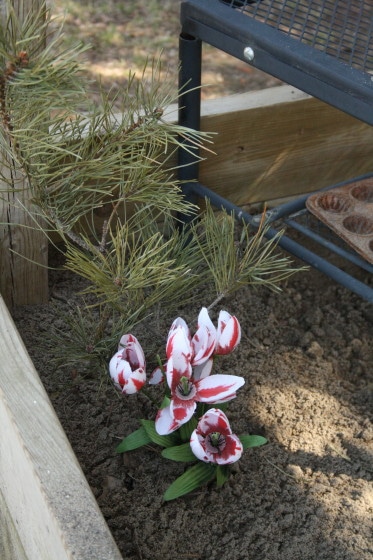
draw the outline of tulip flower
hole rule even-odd
[[[199,366],[203,364],[209,359],[213,352],[216,344],[216,330],[210,319],[208,324],[205,323],[203,314],[201,310],[198,320],[198,329],[192,338],[190,332],[185,320],[179,317],[172,324],[168,336],[166,347],[166,354],[168,358],[176,352],[181,353],[190,360],[191,366]]]
[[[144,352],[136,337],[130,334],[122,336],[119,345],[118,350],[110,361],[109,368],[110,375],[116,387],[124,394],[133,394],[137,392],[142,388],[146,381],[146,368]]]
[[[241,337],[241,328],[237,318],[235,316],[231,316],[227,311],[221,310],[219,314],[218,320],[217,339],[214,354],[223,355],[230,353],[236,348],[240,341]]]
[[[227,401],[232,399],[236,396],[236,392],[245,382],[244,378],[233,375],[217,374],[209,376],[196,380],[192,374],[192,368],[188,359],[182,354],[177,353],[168,359],[166,373],[167,382],[171,392],[171,400],[169,405],[158,411],[155,424],[156,430],[159,435],[166,435],[176,430],[182,425],[190,420],[194,413],[198,402],[214,404]]]
[[[199,460],[220,465],[225,465],[233,463],[239,460],[243,452],[243,446],[237,435],[233,434],[227,417],[220,409],[212,408],[205,413],[200,419],[196,428],[191,434],[190,445],[193,453]]]
[[[203,327],[210,333],[214,333],[215,345],[211,354],[218,355],[231,353],[236,348],[240,341],[241,337],[241,330],[239,322],[235,316],[231,316],[227,311],[221,310],[218,319],[218,326],[217,330],[209,317],[207,308],[203,307],[199,313],[198,322],[199,327]]]

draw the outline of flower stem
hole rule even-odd
[[[209,311],[214,307],[227,295],[225,291],[224,291],[219,294],[218,295],[215,299],[207,308],[208,312]]]

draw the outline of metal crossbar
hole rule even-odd
[[[318,270],[367,301],[373,304],[373,287],[334,264],[313,250],[308,249],[302,242],[293,239],[288,233],[280,236],[278,245],[288,252],[314,268]],[[200,183],[196,182],[190,185],[191,192],[200,197],[207,198],[217,209],[224,209],[233,214],[237,220],[241,220],[256,228],[262,216],[254,216],[219,195]],[[288,227],[300,232],[306,237],[316,243],[342,257],[360,269],[365,270],[367,280],[373,270],[373,266],[363,260],[357,255],[349,251],[349,256],[345,250],[339,247],[335,250],[332,242],[328,242],[325,238],[317,239],[317,235],[308,227],[302,227],[291,215],[284,220]],[[283,229],[283,225],[279,228],[269,222],[270,226],[266,233],[266,237],[271,238],[278,236],[279,231]],[[301,205],[296,201],[289,204],[288,212]]]

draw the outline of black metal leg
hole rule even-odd
[[[179,80],[179,124],[186,127],[196,130],[200,130],[200,111],[201,63],[201,41],[189,35],[181,34],[179,40],[179,57],[180,61]],[[189,202],[196,203],[197,198],[191,187],[192,183],[198,180],[199,172],[199,150],[192,142],[182,139],[183,147],[179,149],[178,163],[179,167],[179,179],[182,184],[182,190],[185,197]],[[182,221],[186,222],[190,220],[189,216],[187,217],[179,217]]]

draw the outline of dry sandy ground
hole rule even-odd
[[[59,319],[50,306],[18,309],[15,319],[90,484],[125,559],[132,560],[171,560],[175,558],[207,560],[366,560],[372,559],[373,461],[372,391],[373,387],[372,307],[314,270],[295,275],[284,287],[281,294],[246,288],[221,305],[240,319],[245,336],[235,353],[221,361],[219,370],[243,375],[247,382],[229,408],[229,416],[235,432],[263,434],[270,441],[265,447],[248,450],[234,469],[234,474],[222,489],[206,487],[174,502],[162,503],[162,493],[183,470],[183,465],[162,459],[158,450],[144,449],[122,456],[113,452],[120,439],[138,427],[137,418],[154,416],[154,409],[143,396],[120,398],[109,384],[100,387],[94,373],[91,379],[83,380],[76,371],[62,370],[55,373],[49,361],[54,351],[48,344],[47,333]],[[52,289],[72,302],[81,283],[66,273],[51,272]],[[198,309],[180,309],[180,314],[192,324]],[[146,348],[147,329],[134,332]],[[159,333],[165,336],[171,317],[160,324]],[[66,304],[59,299],[53,303],[62,310]]]

